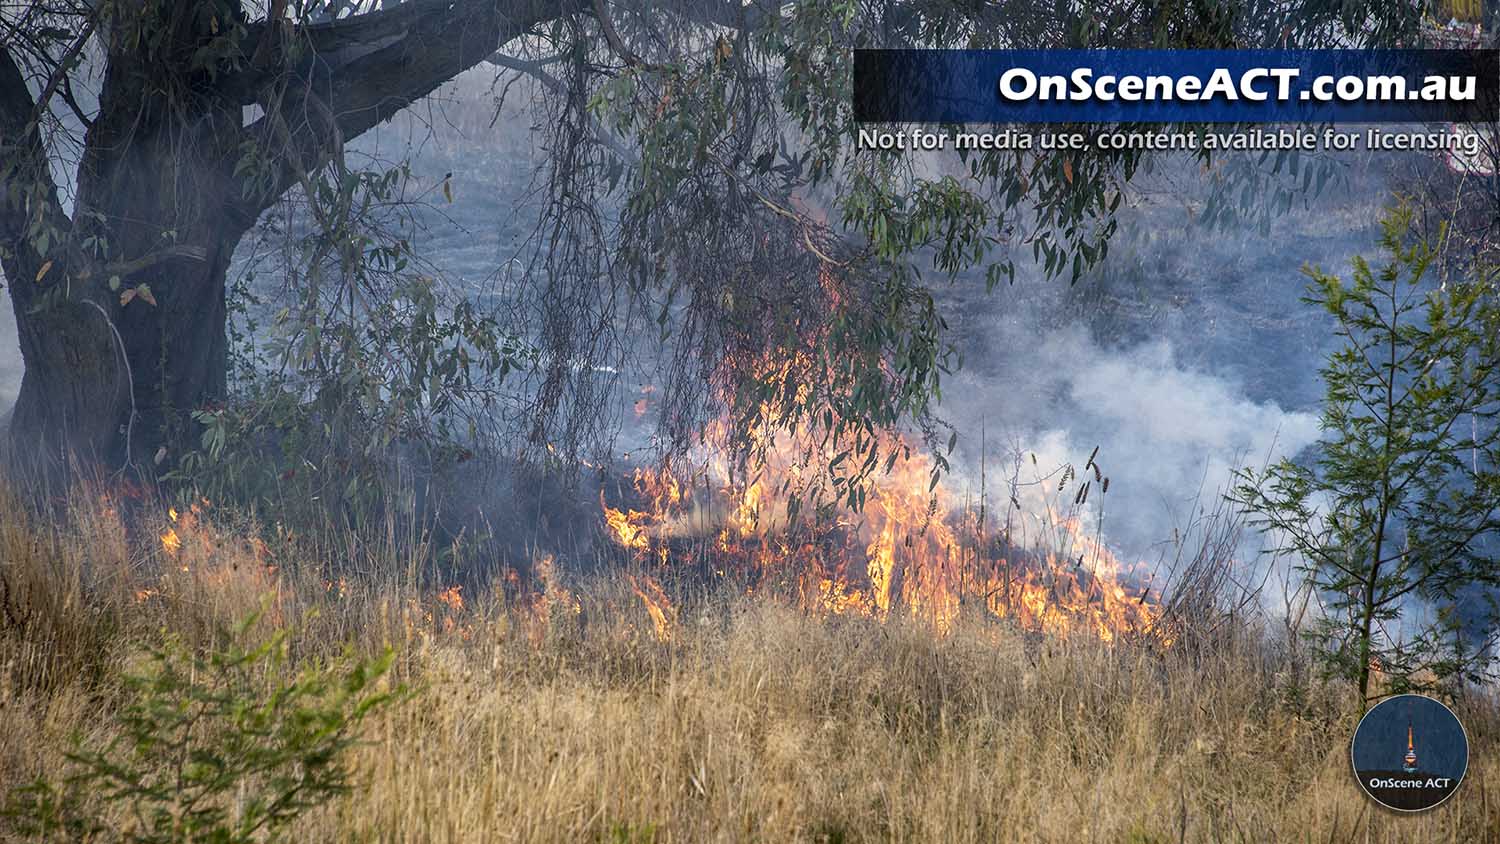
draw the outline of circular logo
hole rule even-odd
[[[1429,809],[1443,802],[1455,791],[1466,773],[1469,754],[1467,736],[1459,720],[1444,703],[1422,695],[1404,694],[1385,699],[1367,712],[1356,729],[1351,748],[1352,765],[1358,782],[1367,795],[1380,804],[1393,810],[1412,812]]]

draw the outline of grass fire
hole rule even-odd
[[[1500,2],[1053,2],[496,0],[20,0],[0,13],[0,844],[271,844],[275,842],[807,842],[1500,842],[1500,145],[1494,105]],[[996,96],[995,79],[1043,78],[1046,97]],[[1114,99],[1054,97],[1055,81],[1088,78]]]
[[[805,611],[883,619],[901,615],[928,624],[940,634],[948,631],[965,605],[995,617],[1014,619],[1021,629],[1058,635],[1082,632],[1108,642],[1118,637],[1152,637],[1165,644],[1168,632],[1157,625],[1163,608],[1149,596],[1152,572],[1144,564],[1126,565],[1083,526],[1085,489],[1105,479],[1091,456],[1083,472],[1089,476],[1063,510],[1057,496],[1028,491],[1037,512],[1027,512],[1013,495],[997,520],[982,491],[970,505],[955,500],[946,483],[930,484],[931,465],[917,453],[877,479],[862,511],[844,511],[820,524],[793,523],[773,490],[786,490],[797,464],[779,452],[750,480],[735,481],[726,474],[731,461],[719,453],[705,457],[698,475],[680,479],[669,469],[636,469],[628,488],[630,502],[622,510],[601,502],[604,528],[635,568],[656,577],[722,580],[744,586],[747,592],[768,588],[783,592]],[[654,618],[661,618],[660,602],[643,597]],[[1073,469],[1064,467],[1058,490],[1066,487]],[[1037,477],[1029,487],[1040,488],[1052,480]],[[910,454],[910,446],[892,444]]]
[[[894,584],[884,607],[864,576],[839,575],[836,564],[882,565],[857,539],[801,558],[821,568],[796,572],[783,544],[745,527],[692,540],[718,546],[712,565],[767,566],[748,579],[719,578],[669,597],[676,555],[688,553],[648,521],[637,574],[571,577],[546,558],[480,586],[407,579],[371,534],[344,546],[365,564],[336,575],[316,541],[233,526],[233,514],[204,506],[190,525],[147,502],[89,492],[61,518],[38,513],[11,494],[0,500],[0,553],[5,557],[4,722],[0,744],[0,786],[17,789],[39,772],[71,770],[69,740],[100,748],[131,734],[127,725],[96,713],[131,705],[145,647],[165,628],[191,648],[219,654],[239,637],[253,648],[280,630],[296,630],[288,656],[219,691],[273,689],[358,653],[394,648],[395,659],[377,682],[405,701],[373,710],[346,762],[356,788],[334,795],[284,829],[297,840],[808,840],[998,840],[1018,833],[1043,841],[1256,839],[1267,828],[1297,828],[1316,840],[1415,834],[1430,840],[1478,841],[1494,824],[1495,755],[1485,752],[1500,721],[1479,701],[1461,710],[1477,746],[1469,783],[1446,810],[1413,820],[1370,810],[1348,780],[1343,738],[1359,718],[1343,684],[1320,680],[1299,644],[1237,623],[1199,629],[1169,648],[1153,644],[1153,631],[1170,608],[1124,593],[1126,627],[1107,627],[1106,602],[1076,580],[1065,602],[1000,615],[1002,604],[960,585],[955,565],[951,610]],[[71,794],[67,807],[121,833],[143,829],[134,809],[95,793]],[[205,709],[204,736],[233,728]],[[220,669],[205,662],[197,682],[216,689]],[[159,534],[175,526],[181,547],[163,547]],[[940,572],[909,576],[927,590]],[[235,794],[209,798],[231,810]]]

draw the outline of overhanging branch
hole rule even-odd
[[[486,60],[491,65],[525,74],[555,94],[563,94],[566,90],[564,83],[546,70],[543,63],[516,58],[500,53],[495,53]],[[589,128],[596,141],[607,148],[622,160],[630,164],[636,164],[639,160],[638,154],[621,143],[619,139],[596,119],[589,116]]]
[[[250,221],[305,174],[307,169],[327,160],[343,142],[357,137],[461,73],[485,61],[500,47],[542,23],[588,9],[588,0],[412,0],[393,7],[330,22],[310,24],[303,31],[310,56],[284,78],[279,92],[262,94],[267,114],[246,128],[247,137],[262,139],[265,148],[272,149],[287,138],[276,131],[278,125],[291,129],[291,147],[280,157],[278,171],[263,193],[245,199],[242,216]]]
[[[480,64],[500,47],[539,24],[587,9],[585,0],[458,0],[413,0],[388,10],[310,27],[308,33],[317,59],[308,81],[313,92],[326,95],[345,139],[356,137],[432,91],[465,70]]]

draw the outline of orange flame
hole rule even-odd
[[[676,611],[664,591],[656,581],[648,576],[638,578],[632,575],[629,579],[633,590],[642,601],[653,623],[655,636],[658,641],[667,642],[671,640],[673,628],[676,622]]]
[[[176,556],[180,550],[182,543],[180,537],[174,528],[170,527],[160,535],[160,540],[164,549],[171,555]]]
[[[464,607],[464,601],[461,593],[462,589],[462,585],[454,585],[443,591],[438,594],[437,600],[454,612],[461,612]]]
[[[801,603],[818,611],[885,618],[896,612],[929,622],[939,631],[948,631],[966,604],[993,617],[1014,619],[1022,628],[1061,635],[1082,632],[1110,642],[1122,635],[1151,632],[1160,610],[1131,579],[1137,567],[1123,563],[1098,537],[1091,537],[1077,514],[1061,516],[1048,507],[1035,518],[1047,540],[1029,548],[997,530],[940,484],[932,485],[932,462],[919,447],[895,435],[874,434],[880,455],[906,454],[872,484],[859,511],[844,508],[831,525],[795,525],[788,499],[828,492],[816,477],[817,461],[833,470],[850,456],[804,436],[800,442],[777,424],[778,409],[763,403],[759,425],[751,428],[752,445],[765,456],[761,469],[749,477],[737,476],[728,448],[709,444],[726,442],[731,429],[723,419],[711,424],[702,437],[701,476],[686,484],[669,470],[636,469],[632,485],[638,509],[610,507],[600,495],[606,534],[638,564],[700,566],[712,571],[734,571],[750,582],[793,583]],[[665,597],[632,578],[632,585],[664,637]],[[786,363],[763,367],[761,375],[773,384],[784,383],[793,369]],[[785,401],[806,399],[803,384],[794,391],[770,390]]]

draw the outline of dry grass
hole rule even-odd
[[[0,789],[59,767],[69,734],[105,739],[119,668],[140,642],[164,627],[205,645],[225,623],[269,601],[264,623],[297,626],[307,654],[354,642],[367,651],[389,642],[399,650],[398,675],[417,689],[414,698],[376,718],[356,756],[363,788],[304,820],[295,840],[428,841],[1421,841],[1486,841],[1500,838],[1500,767],[1495,753],[1500,714],[1491,695],[1460,703],[1473,745],[1469,779],[1446,805],[1425,814],[1404,817],[1376,809],[1360,795],[1348,767],[1347,743],[1357,718],[1348,688],[1312,681],[1290,653],[1242,630],[1224,634],[1207,656],[1082,640],[1041,640],[975,616],[942,638],[911,622],[809,617],[770,598],[708,596],[684,604],[669,641],[661,642],[638,596],[620,582],[553,583],[521,598],[465,593],[462,610],[403,580],[368,577],[330,583],[320,568],[296,561],[294,544],[269,549],[204,524],[180,527],[181,550],[165,554],[155,536],[172,524],[153,506],[122,517],[120,505],[81,493],[67,513],[42,523],[11,499],[0,500],[0,565],[9,585],[10,621],[0,618]]]

